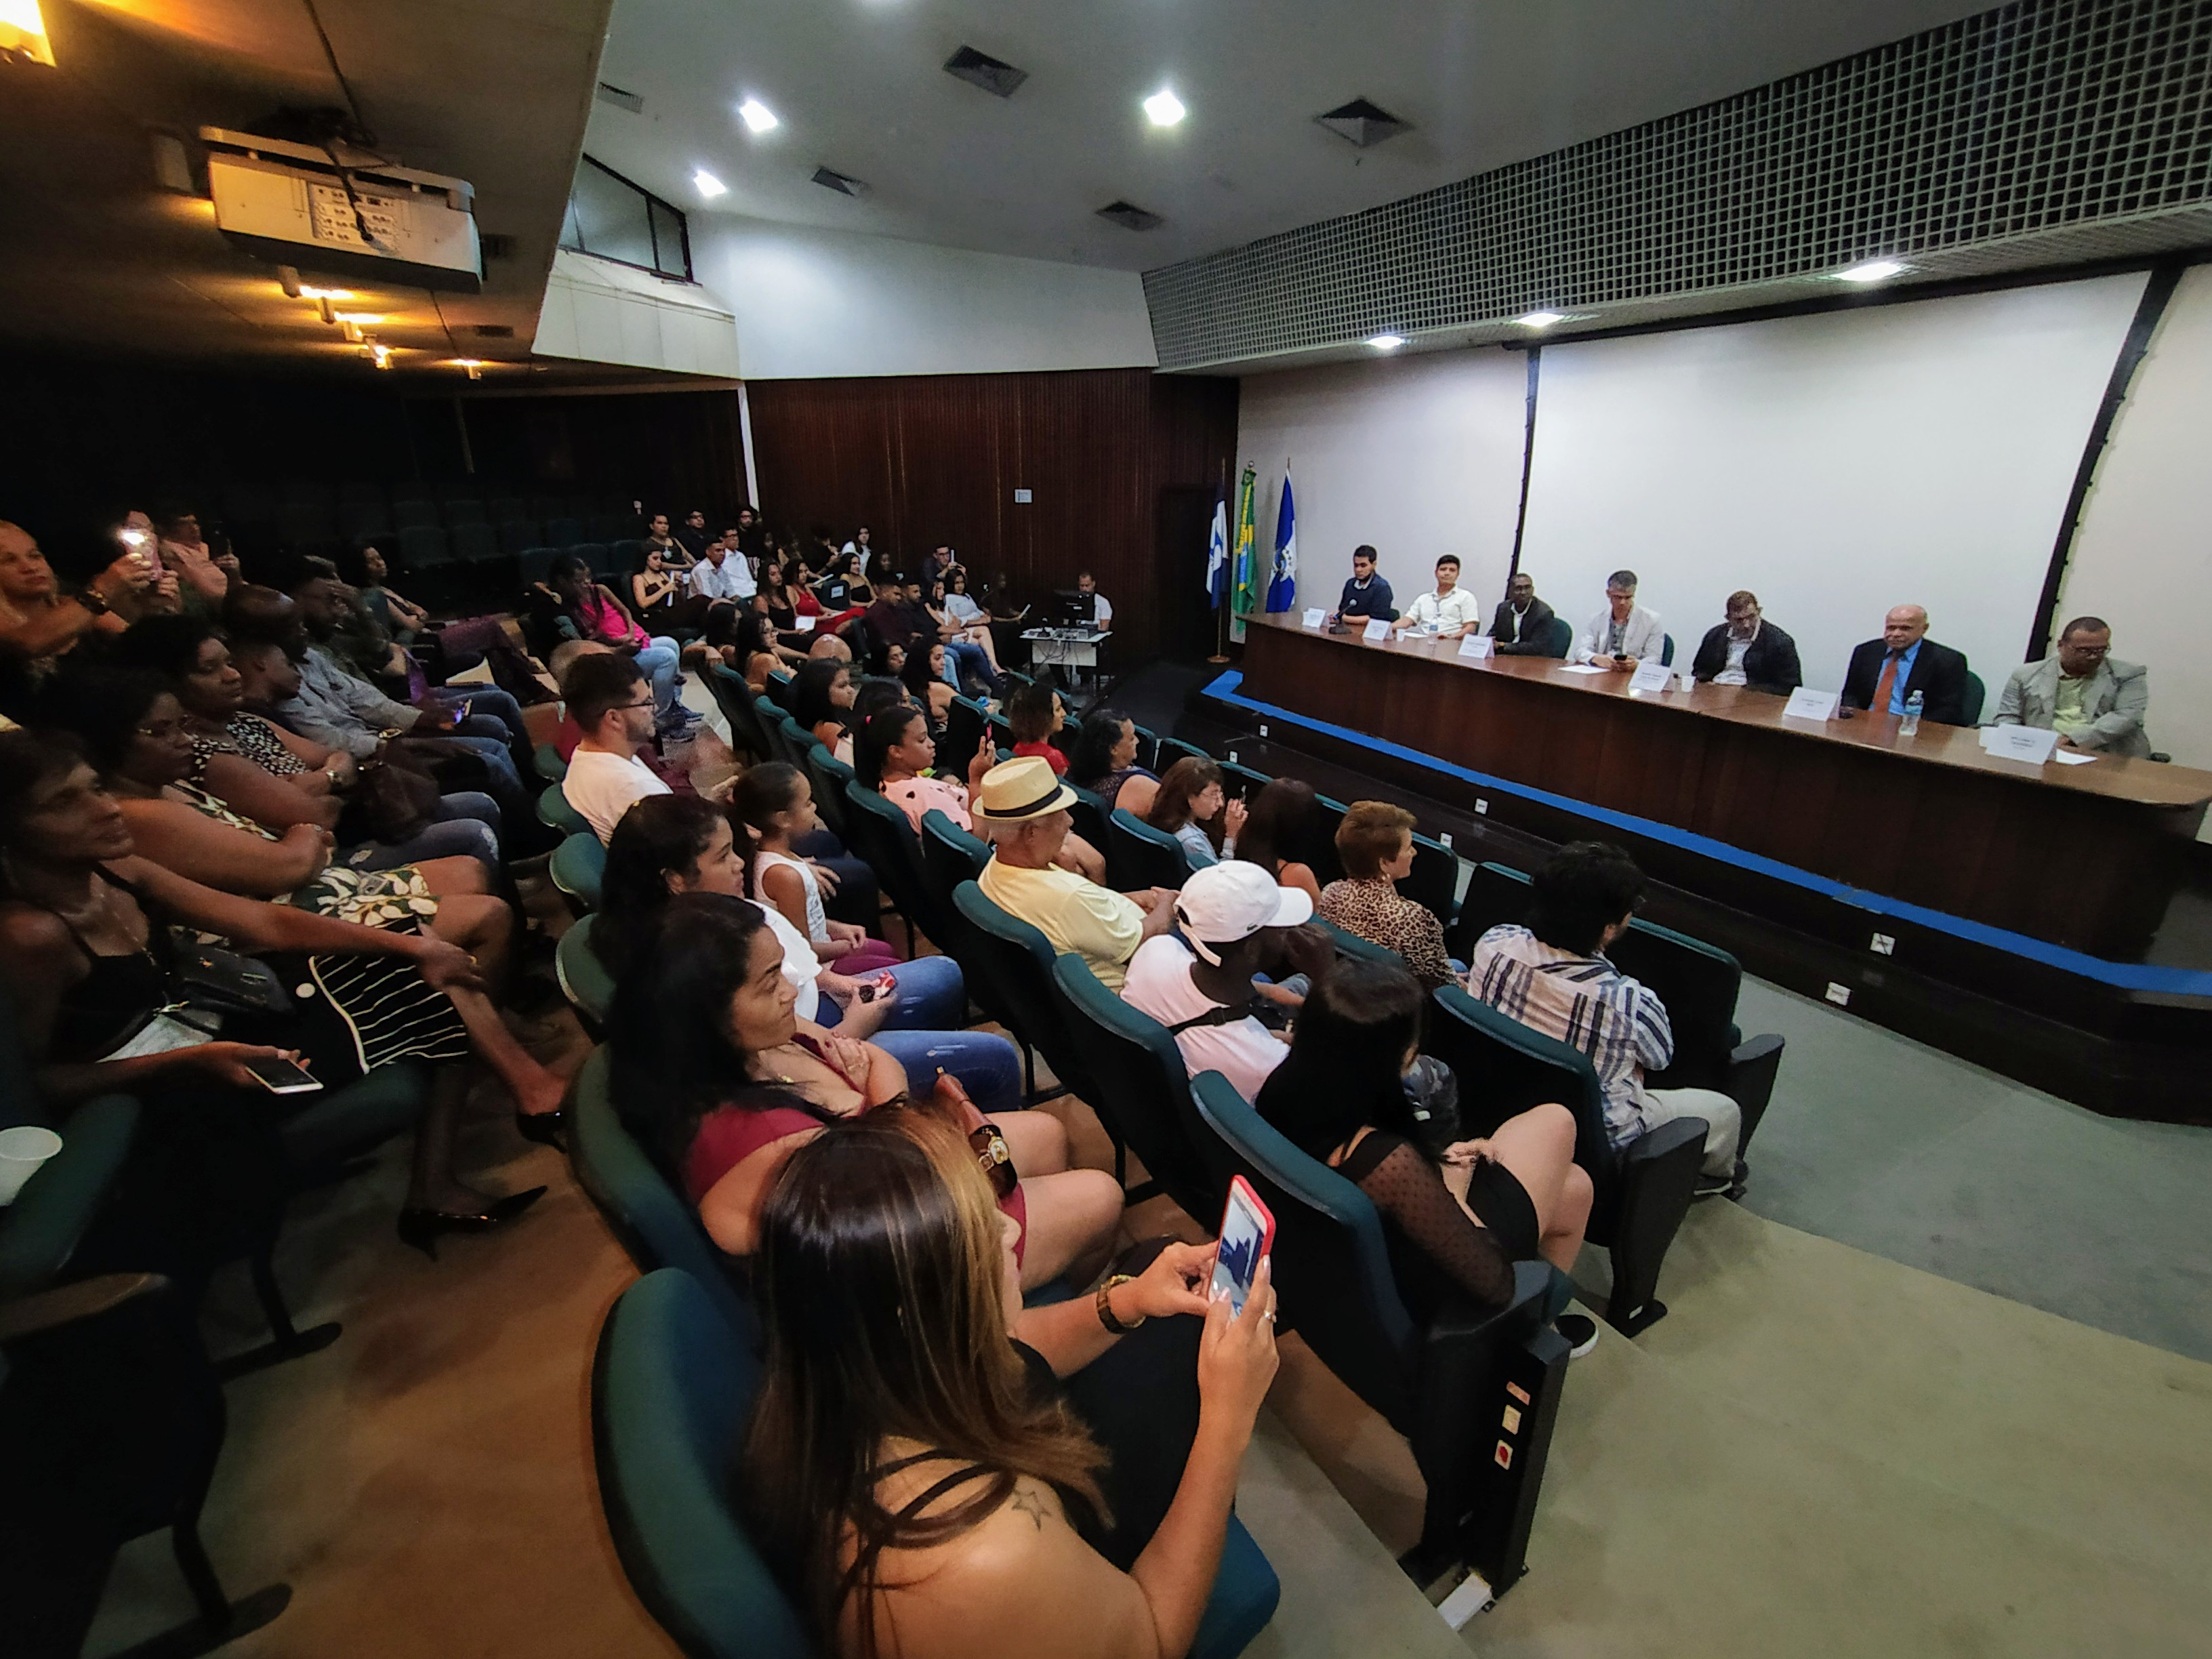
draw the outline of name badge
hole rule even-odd
[[[1457,655],[1466,659],[1481,659],[1492,658],[1494,653],[1495,641],[1488,635],[1469,635],[1462,639]]]
[[[1671,667],[1656,660],[1645,660],[1640,662],[1631,676],[1630,687],[1631,691],[1662,693],[1669,690],[1674,678],[1674,672]]]
[[[1381,618],[1372,618],[1368,621],[1363,631],[1363,639],[1369,642],[1380,642],[1387,641],[1390,637],[1391,625],[1388,620]]]
[[[1980,727],[1979,734],[1983,748],[1992,755],[2040,765],[2051,761],[2058,735],[2055,730],[2028,727],[2019,724]]]
[[[1784,717],[1826,723],[1835,718],[1839,704],[1839,693],[1801,687],[1792,692],[1784,712]]]
[[[1328,612],[1322,608],[1309,608],[1303,611],[1302,627],[1310,629],[1319,629],[1324,626]]]

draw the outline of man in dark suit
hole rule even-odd
[[[1551,655],[1553,609],[1536,596],[1533,578],[1526,573],[1516,573],[1509,580],[1506,598],[1495,609],[1491,631],[1496,653],[1502,655]]]
[[[1740,590],[1726,600],[1724,622],[1706,632],[1693,658],[1692,678],[1724,684],[1744,684],[1757,690],[1785,696],[1802,683],[1799,656],[1793,639],[1779,628],[1765,623],[1755,594]]]
[[[1968,661],[1964,653],[1926,638],[1929,621],[1923,607],[1907,604],[1893,608],[1886,616],[1883,638],[1862,643],[1853,652],[1840,699],[1845,706],[1901,716],[1913,692],[1923,694],[1923,719],[1948,725],[1964,725]]]

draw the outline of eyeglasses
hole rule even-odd
[[[653,707],[653,698],[649,691],[642,699],[614,705],[615,708],[623,710],[646,709]]]
[[[987,1121],[969,1132],[969,1143],[976,1156],[979,1167],[989,1181],[996,1195],[1002,1200],[1012,1197],[1019,1180],[1009,1149],[998,1126]]]

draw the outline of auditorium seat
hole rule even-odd
[[[951,903],[969,926],[967,937],[974,940],[974,956],[960,958],[963,972],[988,982],[987,1003],[996,1003],[1000,1020],[1024,1051],[1026,1087],[1032,1101],[1039,1097],[1034,1059],[1041,1054],[1062,1086],[1089,1102],[1096,1097],[1084,1059],[1070,1036],[1067,1016],[1052,986],[1054,951],[1040,930],[998,907],[971,878],[954,888]],[[1110,1121],[1104,1125],[1115,1150],[1115,1174],[1127,1187],[1124,1150]]]
[[[1267,775],[1231,759],[1224,759],[1217,763],[1224,775],[1224,791],[1229,798],[1250,802],[1272,780]]]
[[[845,785],[854,781],[854,770],[820,743],[808,737],[800,751],[803,757],[802,769],[806,775],[816,806],[824,825],[842,842],[850,844],[844,793]]]
[[[595,579],[605,582],[611,574],[608,568],[609,550],[602,543],[580,542],[564,544],[565,551],[584,562]]]
[[[337,529],[341,538],[356,548],[392,536],[395,528],[389,506],[380,495],[368,500],[341,500],[337,510]]]
[[[627,575],[642,569],[644,566],[643,541],[632,537],[611,539],[608,544],[610,573],[619,575]]]
[[[434,501],[419,495],[396,496],[392,502],[392,519],[396,528],[403,532],[410,528],[438,527],[441,522],[438,508]]]
[[[523,550],[519,556],[520,580],[525,584],[548,582],[552,564],[560,556],[561,549],[550,546],[538,546]]]
[[[600,902],[606,857],[605,848],[588,828],[580,833],[569,833],[554,850],[547,866],[548,878],[575,909],[584,912],[596,911]]]
[[[935,923],[939,910],[923,880],[920,842],[906,814],[878,791],[865,789],[854,780],[845,786],[849,848],[872,866],[893,911],[907,923],[908,956],[918,949],[916,933],[935,939],[947,931]]]
[[[924,875],[932,890],[949,908],[960,883],[975,880],[991,857],[991,847],[981,838],[953,823],[943,811],[933,808],[923,816],[921,834]]]
[[[546,534],[548,541],[557,547],[564,549],[572,548],[585,539],[582,524],[574,517],[556,516],[546,520]]]
[[[1569,656],[1573,645],[1574,631],[1572,625],[1565,619],[1555,616],[1551,623],[1549,645],[1546,654],[1553,659],[1564,659]]]
[[[1241,1174],[1273,1212],[1277,1227],[1272,1254],[1281,1331],[1293,1331],[1335,1376],[1407,1439],[1425,1486],[1422,1535],[1401,1565],[1423,1587],[1462,1562],[1501,1592],[1522,1575],[1527,1528],[1512,1522],[1533,1514],[1567,1362],[1567,1343],[1547,1325],[1566,1304],[1559,1275],[1541,1261],[1516,1264],[1514,1299],[1504,1309],[1486,1309],[1455,1296],[1424,1326],[1399,1294],[1379,1215],[1359,1187],[1285,1140],[1218,1071],[1194,1079],[1190,1091],[1218,1182]],[[1534,1485],[1519,1488],[1494,1474],[1492,1423],[1510,1380],[1524,1392],[1514,1457]]]
[[[1978,675],[1969,670],[1965,672],[1965,684],[1961,714],[1961,724],[1967,726],[1978,726],[1986,698],[1986,685]]]
[[[1211,757],[1200,746],[1170,737],[1163,737],[1158,740],[1157,757],[1158,764],[1155,769],[1163,775],[1179,760],[1186,757],[1211,761]]]
[[[420,577],[436,571],[453,562],[446,532],[434,526],[403,526],[398,532],[399,561],[403,568],[412,577]]]
[[[557,785],[564,780],[568,764],[561,757],[556,745],[547,743],[537,744],[533,751],[533,770],[540,781]]]
[[[1060,955],[1053,964],[1052,981],[1066,1013],[1066,1030],[1091,1085],[1082,1093],[1118,1146],[1135,1152],[1152,1178],[1189,1214],[1210,1228],[1219,1215],[1226,1188],[1199,1154],[1194,1130],[1198,1121],[1190,1097],[1188,1070],[1182,1052],[1166,1027],[1103,987],[1084,959],[1072,953]]]
[[[576,918],[557,942],[555,959],[556,976],[566,997],[590,1036],[598,1040],[614,997],[614,980],[591,947],[594,915],[587,915]]]
[[[1180,889],[1191,872],[1188,854],[1176,837],[1146,823],[1125,810],[1117,808],[1109,815],[1107,845],[1100,849],[1107,860],[1106,885],[1118,892],[1134,892],[1154,887]]]
[[[1662,665],[1671,666],[1674,661],[1675,647],[1674,639],[1670,633],[1662,635],[1662,645],[1660,659]]]
[[[1468,1135],[1486,1135],[1500,1123],[1539,1103],[1558,1101],[1574,1115],[1577,1125],[1576,1160],[1591,1177],[1595,1195],[1588,1237],[1610,1249],[1613,1280],[1606,1317],[1626,1335],[1632,1336],[1665,1316],[1667,1307],[1656,1296],[1660,1267],[1692,1200],[1703,1159],[1706,1122],[1688,1117],[1662,1124],[1616,1151],[1607,1136],[1601,1088],[1589,1059],[1577,1049],[1547,1037],[1450,985],[1432,994],[1437,1016],[1431,1020],[1424,1049],[1450,1066],[1457,1079],[1462,1127]]]
[[[973,757],[990,724],[988,716],[980,703],[968,696],[955,695],[947,710],[944,736],[939,744],[939,753],[946,765],[964,776],[965,757]]]
[[[748,681],[718,659],[710,659],[704,677],[708,690],[728,725],[732,745],[756,763],[775,757],[758,707]]]
[[[456,562],[478,567],[495,563],[501,556],[495,534],[489,525],[480,521],[461,521],[454,524],[447,532],[452,553]]]
[[[490,522],[484,503],[481,499],[472,496],[456,496],[441,499],[440,505],[442,521],[449,530],[465,525],[484,526]]]
[[[1461,864],[1458,855],[1439,840],[1415,832],[1413,836],[1413,860],[1411,872],[1397,884],[1400,894],[1428,908],[1447,930],[1451,927],[1458,910],[1457,891]]]

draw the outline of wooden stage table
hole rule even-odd
[[[1986,755],[1972,729],[1924,722],[1913,738],[1899,737],[1895,717],[1863,713],[1824,724],[1784,718],[1784,697],[1742,687],[1699,684],[1692,692],[1632,693],[1626,672],[1573,675],[1557,659],[1522,657],[1459,658],[1459,641],[1407,637],[1384,644],[1305,629],[1291,615],[1251,618],[1243,659],[1243,695],[1504,780],[1695,834],[1856,887],[2100,956],[2133,956],[2150,936],[2182,876],[2184,860],[2212,797],[2212,775],[2154,762],[2100,756],[2093,764],[2037,766]]]

